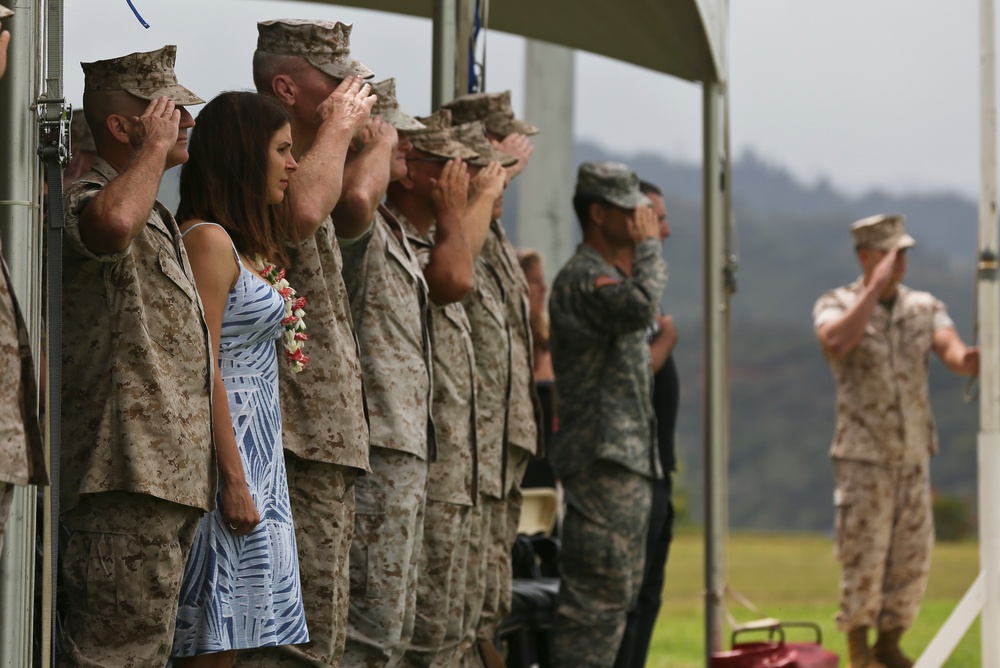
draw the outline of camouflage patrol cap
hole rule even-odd
[[[84,112],[83,108],[73,110],[71,122],[71,148],[74,154],[80,151],[94,153],[97,151],[93,135],[85,118]]]
[[[612,162],[584,162],[579,166],[575,194],[596,197],[616,206],[627,209],[633,209],[640,206],[650,206],[652,201],[641,192],[639,178],[635,171],[623,164]]]
[[[426,127],[422,130],[408,132],[407,135],[413,144],[414,148],[439,157],[448,158],[458,158],[464,160],[470,160],[478,158],[478,153],[468,148],[456,139],[451,123],[451,113],[445,109],[439,109],[433,115],[417,118]]]
[[[494,161],[499,161],[504,168],[514,164],[519,160],[514,156],[495,149],[487,137],[484,123],[480,120],[469,123],[454,126],[453,131],[456,139],[465,146],[477,153],[477,157],[466,161],[472,165],[483,167]]]
[[[377,116],[394,127],[398,131],[410,132],[425,129],[424,124],[402,110],[396,96],[394,77],[372,84],[372,92],[378,97],[372,109],[372,115]]]
[[[123,90],[144,100],[154,100],[164,95],[178,105],[204,104],[203,100],[188,89],[178,83],[174,69],[176,54],[176,45],[167,45],[160,49],[149,52],[138,52],[115,58],[87,63],[81,63],[85,76],[84,92],[94,92]]]
[[[464,95],[442,105],[452,112],[453,122],[458,125],[477,120],[483,121],[488,131],[501,137],[505,137],[513,133],[521,133],[527,135],[533,135],[539,132],[538,128],[516,118],[511,103],[511,93],[509,90],[501,93],[477,93]]]
[[[374,73],[359,61],[352,58],[350,52],[350,37],[352,25],[328,21],[296,19],[277,19],[258,22],[258,32],[257,51],[302,58],[321,71],[337,79],[344,79],[350,76],[359,76],[367,79],[373,77]]]
[[[879,214],[856,221],[851,227],[851,232],[856,248],[868,248],[877,250],[906,249],[916,245],[915,239],[904,231],[904,216],[900,214]]]
[[[8,8],[0,4],[0,19],[7,18],[14,15],[14,12]]]

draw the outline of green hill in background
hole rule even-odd
[[[822,291],[853,281],[859,272],[848,234],[852,220],[879,212],[902,212],[919,246],[911,251],[907,285],[932,292],[946,302],[961,335],[968,341],[972,334],[977,203],[953,194],[918,193],[902,197],[877,192],[854,198],[840,193],[826,183],[809,186],[749,153],[735,162],[733,170],[734,204],[739,259],[738,292],[733,298],[731,360],[730,523],[735,528],[826,531],[832,528],[832,474],[827,452],[833,432],[835,399],[832,377],[816,343],[811,326],[811,308]],[[702,516],[702,270],[701,167],[645,156],[611,156],[592,145],[578,145],[578,159],[619,159],[636,167],[641,176],[664,187],[673,234],[664,247],[671,275],[662,304],[678,321],[680,337],[675,357],[682,376],[682,395],[678,429],[682,485],[689,495],[693,518]],[[931,373],[931,391],[942,449],[931,466],[934,489],[975,501],[978,406],[961,401],[965,380],[951,375],[935,359]]]

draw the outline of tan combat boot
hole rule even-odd
[[[880,631],[876,642],[874,646],[874,656],[883,664],[888,668],[912,668],[914,662],[903,654],[899,645],[899,642],[904,629],[893,629],[886,631]]]
[[[887,668],[884,664],[879,662],[873,655],[871,650],[868,645],[868,627],[860,627],[849,630],[848,634],[848,645],[849,663],[848,668]]]

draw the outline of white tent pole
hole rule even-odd
[[[704,341],[705,390],[704,399],[705,576],[705,609],[706,665],[710,664],[710,655],[721,648],[722,625],[721,605],[725,587],[724,540],[727,529],[727,500],[725,490],[726,462],[726,415],[727,389],[725,381],[726,352],[725,331],[727,297],[724,269],[726,260],[724,206],[722,190],[722,144],[721,139],[720,84],[706,81],[703,85],[703,134],[704,298]]]
[[[1000,406],[1000,336],[998,266],[995,29],[995,0],[979,0],[980,73],[980,160],[979,253],[977,291],[979,321],[980,371],[979,383],[980,429],[977,440],[978,458],[978,488],[980,575],[915,664],[915,668],[938,668],[943,665],[975,619],[976,613],[981,611],[981,665],[985,668],[1000,668],[1000,635],[994,631],[1000,627],[1000,502]]]
[[[531,139],[535,149],[525,177],[514,182],[518,193],[518,209],[515,213],[517,229],[515,243],[522,247],[531,247],[542,253],[547,278],[551,279],[559,268],[572,256],[579,233],[571,203],[575,184],[574,126],[575,52],[564,47],[528,39],[525,45],[524,119],[543,130]]]
[[[34,111],[41,68],[39,36],[40,15],[39,2],[24,0],[16,3],[16,15],[4,22],[4,28],[11,30],[12,38],[8,51],[8,69],[0,87],[0,189],[0,232],[3,242],[3,252],[9,264],[12,284],[28,326],[37,365],[40,336],[41,279],[41,249],[39,201],[39,170],[36,150],[38,142],[37,121]],[[16,487],[13,507],[6,527],[3,552],[0,556],[0,666],[30,666],[34,594],[34,567],[36,523],[36,487]]]
[[[434,0],[432,63],[432,109],[436,110],[455,97],[456,77],[457,9],[459,0]]]
[[[992,668],[1000,668],[1000,635],[994,631],[1000,627],[1000,487],[997,483],[1000,478],[1000,323],[997,318],[1000,295],[997,272],[998,266],[996,114],[995,15],[994,0],[980,0],[979,26],[980,32],[980,159],[981,179],[979,217],[979,254],[978,307],[980,318],[981,373],[980,378],[980,431],[978,439],[979,469],[979,527],[980,559],[985,588],[985,597],[981,619],[982,635],[982,666]]]

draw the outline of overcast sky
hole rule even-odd
[[[977,3],[930,0],[846,0],[837,3],[796,0],[734,0],[730,16],[730,87],[732,102],[732,143],[736,156],[748,149],[810,182],[822,177],[853,194],[880,187],[894,191],[956,190],[974,197],[978,188],[978,62]],[[151,28],[143,30],[124,0],[74,0],[65,3],[66,96],[76,105],[82,98],[82,75],[78,63],[177,43],[179,80],[207,100],[222,90],[252,87],[250,64],[256,38],[256,20],[285,17],[318,18],[353,23],[352,52],[381,77],[395,76],[403,108],[420,115],[430,112],[430,21],[313,3],[248,0],[132,0]],[[581,52],[577,58],[575,127],[578,136],[627,153],[650,152],[700,163],[700,91],[699,86]],[[488,89],[513,89],[516,108],[523,103],[523,39],[492,32],[488,39]]]

